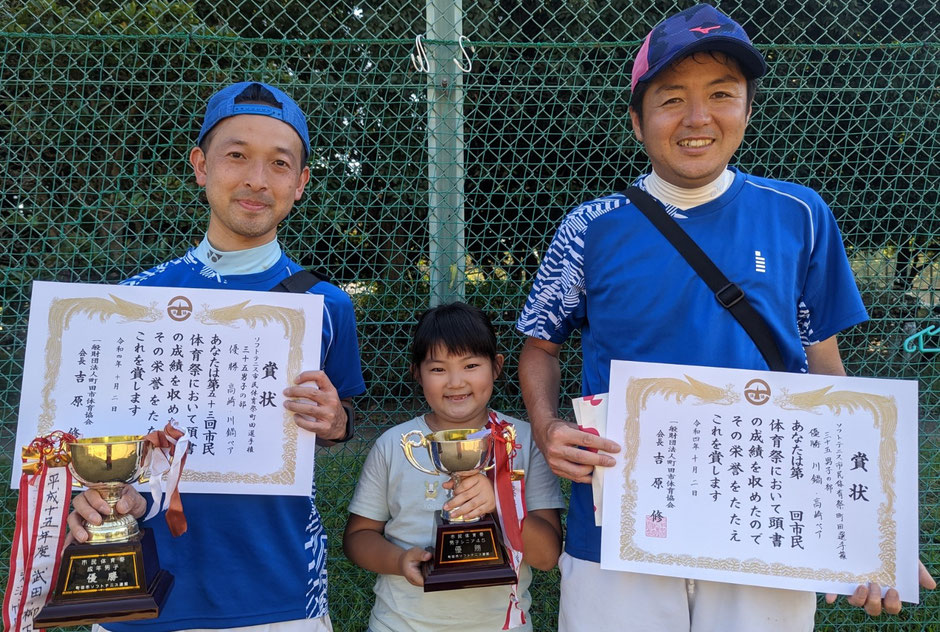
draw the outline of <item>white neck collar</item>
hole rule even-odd
[[[674,185],[664,180],[653,171],[644,179],[644,184],[648,193],[665,204],[674,206],[682,210],[686,210],[704,204],[717,198],[729,189],[734,180],[734,173],[726,168],[714,181],[702,187],[689,189]]]
[[[206,236],[196,248],[193,253],[198,260],[222,276],[238,275],[262,272],[277,263],[281,256],[281,249],[276,239],[257,247],[234,251],[222,251],[213,247]]]

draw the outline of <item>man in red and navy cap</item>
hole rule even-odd
[[[536,442],[555,473],[573,480],[564,553],[559,562],[562,578],[559,623],[560,631],[633,629],[663,632],[713,631],[812,630],[816,605],[815,593],[601,570],[600,563],[601,528],[594,525],[591,479],[593,467],[614,465],[614,458],[600,452],[617,453],[621,447],[559,418],[560,347],[576,330],[580,332],[583,360],[582,395],[607,393],[612,359],[735,368],[845,375],[836,334],[867,319],[833,215],[819,194],[803,186],[752,176],[730,164],[744,137],[759,79],[768,68],[739,23],[704,3],[669,17],[650,32],[634,60],[630,109],[632,127],[651,162],[651,171],[634,181],[640,193],[614,194],[582,204],[568,213],[543,257],[538,274],[516,327],[528,337],[520,359],[519,378]],[[640,197],[669,214],[728,277],[734,280],[765,322],[771,347],[758,345],[727,308],[736,302],[715,294],[635,204]],[[874,615],[881,612],[880,588],[865,586],[849,600]],[[893,588],[883,604],[890,613],[901,609]],[[932,588],[933,581],[922,567],[922,583]]]

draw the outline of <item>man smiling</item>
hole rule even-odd
[[[351,398],[364,392],[352,302],[340,288],[309,274],[303,284],[301,268],[280,249],[276,229],[302,195],[309,178],[309,137],[305,116],[286,93],[266,84],[246,82],[228,86],[210,97],[200,133],[189,157],[197,184],[205,189],[210,211],[207,232],[201,243],[181,256],[126,280],[128,285],[269,291],[305,291],[324,296],[320,371],[304,371],[283,393],[297,425],[315,433],[319,442],[332,443],[349,439],[353,432]],[[188,629],[238,629],[244,632],[328,632],[333,629],[327,610],[326,575],[326,536],[315,502],[316,489],[311,471],[310,496],[271,496],[183,494],[189,531],[174,539],[161,517],[145,522],[154,532],[162,566],[175,576],[175,584],[158,618],[105,624],[111,632],[165,632]],[[81,542],[87,539],[81,518],[98,525],[110,507],[91,489],[76,497],[68,523],[72,537]],[[148,501],[128,485],[115,511],[142,518]]]
[[[844,375],[836,334],[867,319],[833,215],[818,194],[806,187],[753,176],[728,165],[744,137],[759,79],[768,70],[741,26],[709,5],[699,5],[665,19],[649,33],[633,64],[630,113],[633,130],[649,157],[653,171],[634,182],[640,192],[610,195],[578,206],[565,217],[545,255],[516,328],[528,336],[520,360],[520,380],[536,442],[555,473],[573,480],[564,554],[559,561],[562,575],[559,631],[622,629],[627,621],[632,629],[666,632],[709,631],[812,630],[817,598],[811,593],[600,570],[600,528],[594,526],[591,481],[593,466],[613,466],[613,458],[590,449],[618,453],[618,444],[585,432],[559,418],[560,348],[574,330],[581,330],[583,396],[607,392],[611,359],[767,370],[770,362],[728,308],[735,297],[714,292],[637,207],[644,197],[655,212],[668,213],[729,279],[734,280],[765,323],[777,355],[776,368],[789,371]],[[874,615],[882,611],[879,586],[861,587],[850,601]],[[884,603],[889,612],[901,609],[893,589]],[[922,584],[933,582],[922,567]]]

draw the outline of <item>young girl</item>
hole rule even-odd
[[[350,513],[344,536],[344,550],[348,558],[361,567],[379,574],[374,590],[376,597],[369,624],[369,632],[440,632],[448,630],[491,632],[508,629],[520,632],[533,629],[528,615],[531,566],[547,571],[555,566],[561,550],[560,508],[564,505],[558,482],[532,440],[529,424],[497,413],[497,418],[515,425],[517,449],[512,468],[523,469],[527,516],[522,525],[523,560],[518,569],[518,609],[513,617],[509,617],[512,586],[480,587],[424,593],[420,564],[432,558],[425,548],[434,545],[434,511],[443,509],[471,518],[495,511],[496,503],[492,481],[483,473],[462,476],[453,498],[445,504],[445,491],[451,484],[414,469],[407,461],[401,447],[401,435],[418,428],[423,434],[449,429],[482,428],[489,419],[488,404],[495,380],[501,373],[504,357],[496,352],[496,339],[490,320],[478,309],[460,302],[431,309],[420,318],[412,344],[411,373],[421,387],[431,411],[388,430],[376,442],[366,460],[349,509]]]

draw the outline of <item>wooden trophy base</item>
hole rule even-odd
[[[435,546],[432,552],[432,559],[421,566],[424,583],[424,592],[499,585],[510,585],[517,582],[517,576],[511,565],[508,555],[503,545],[500,529],[497,521],[491,513],[474,522],[450,522],[443,519],[440,511],[435,511],[436,531]]]
[[[139,537],[123,543],[71,544],[65,549],[53,597],[43,608],[33,622],[35,628],[60,627],[157,617],[174,582],[173,576],[160,568],[152,530],[142,528]]]

